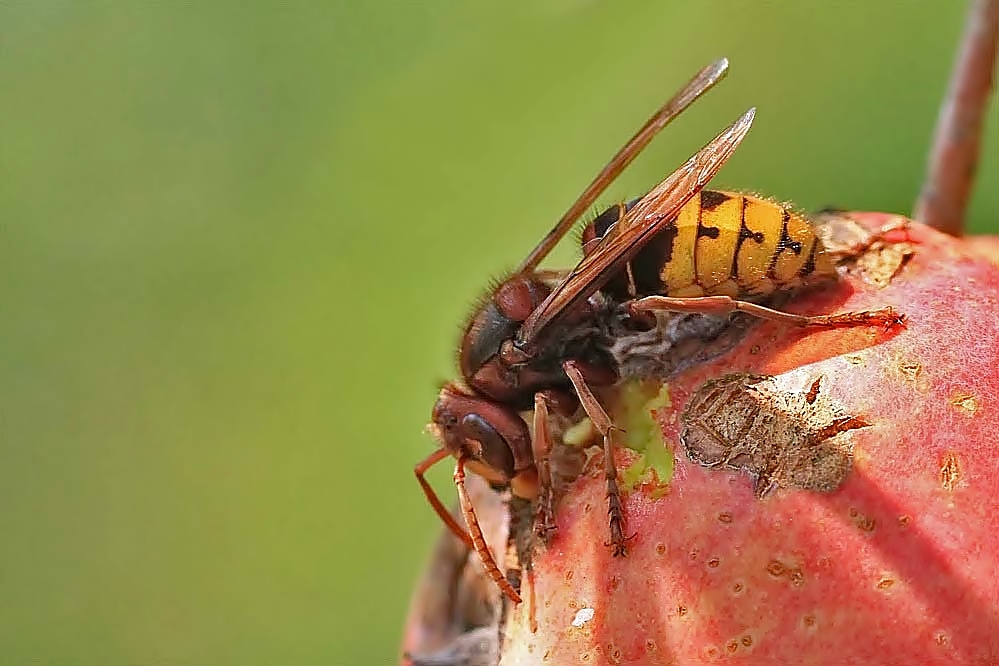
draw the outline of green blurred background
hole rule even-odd
[[[453,375],[453,353],[467,308],[490,280],[520,259],[631,132],[694,70],[723,54],[732,60],[730,79],[667,130],[601,201],[605,204],[643,192],[751,104],[759,107],[756,126],[717,184],[761,191],[811,209],[826,205],[905,212],[911,209],[963,19],[964,2],[610,2],[558,0],[523,2],[157,3],[20,1],[0,10],[0,664],[391,664],[411,587],[439,526],[412,478],[412,465],[434,446],[422,431],[440,381]],[[994,105],[971,222],[977,231],[999,231],[999,110]],[[573,262],[577,251],[567,242],[555,263]],[[449,468],[432,476],[447,494]]]

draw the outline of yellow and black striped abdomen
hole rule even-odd
[[[776,291],[790,290],[803,284],[833,276],[835,268],[808,220],[781,204],[749,194],[704,190],[682,208],[674,224],[667,227],[646,244],[630,263],[627,270],[616,276],[605,289],[609,294],[622,299],[658,294],[679,297],[693,297],[707,295],[724,295],[741,298],[758,298]],[[594,231],[601,237],[609,221],[600,219],[613,216],[614,222],[631,203],[606,212],[595,221]]]
[[[833,266],[823,252],[819,241],[809,221],[785,206],[753,195],[707,190],[691,200],[681,211],[676,222],[676,245],[671,260],[662,262],[659,275],[663,293],[672,296],[726,295],[736,297],[762,296],[777,290],[793,288],[812,278],[833,273]]]

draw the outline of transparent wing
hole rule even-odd
[[[529,348],[550,325],[579,302],[586,299],[602,287],[615,271],[619,270],[657,233],[673,223],[681,208],[713,178],[743,140],[751,126],[755,115],[755,108],[751,108],[742,116],[642,198],[618,223],[613,233],[607,234],[597,248],[580,262],[523,324],[516,343],[523,348]]]
[[[729,63],[727,59],[722,58],[701,70],[650,118],[619,151],[579,196],[548,234],[543,238],[522,263],[518,272],[527,272],[535,268],[591,206],[602,193],[651,141],[658,132],[722,79],[726,75]]]

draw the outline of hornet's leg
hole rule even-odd
[[[624,517],[616,478],[617,474],[614,458],[612,432],[617,429],[588,386],[578,364],[574,361],[565,361],[563,366],[586,413],[602,436],[604,445],[604,465],[607,488],[606,492],[611,539],[610,543],[614,556],[624,556],[627,552],[624,533]]]
[[[553,486],[550,459],[552,447],[551,437],[548,420],[548,403],[544,394],[539,392],[535,394],[535,403],[533,419],[534,430],[533,437],[533,454],[539,477],[539,494],[536,513],[535,532],[543,540],[547,542],[556,529],[553,512],[554,508]]]
[[[888,331],[896,327],[905,325],[905,315],[898,313],[892,306],[875,310],[808,316],[784,312],[753,303],[737,300],[727,296],[715,296],[684,298],[660,296],[650,296],[632,301],[628,304],[629,311],[639,316],[659,310],[666,311],[715,315],[725,315],[734,312],[741,312],[760,318],[798,326],[833,328],[847,326],[879,326]]]
[[[465,483],[465,468],[466,456],[460,456],[457,462],[454,473],[454,482],[457,489],[460,508],[469,530],[472,547],[479,556],[486,572],[509,599],[515,603],[521,603],[521,598],[500,570],[484,538],[469,495]]]
[[[472,538],[457,522],[450,512],[443,504],[433,489],[427,481],[424,475],[428,469],[445,458],[450,457],[450,453],[445,449],[441,448],[431,454],[417,465],[414,470],[417,479],[428,501],[439,517],[455,536],[461,540],[468,549],[473,548]]]

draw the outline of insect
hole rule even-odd
[[[450,530],[478,553],[489,575],[510,599],[519,603],[521,597],[500,572],[484,540],[463,482],[468,468],[494,484],[509,486],[513,495],[537,502],[536,528],[544,535],[554,529],[551,487],[549,409],[568,416],[581,406],[602,437],[610,542],[614,555],[626,555],[625,524],[613,454],[614,424],[591,389],[617,381],[617,367],[594,332],[610,310],[644,322],[658,311],[722,315],[737,311],[800,326],[901,325],[905,319],[892,309],[805,317],[772,309],[754,301],[835,276],[835,267],[808,222],[785,207],[753,196],[702,190],[734,152],[751,128],[756,109],[750,109],[641,199],[605,210],[584,232],[584,258],[569,272],[542,271],[537,267],[602,192],[663,128],[724,76],[729,64],[723,59],[701,70],[643,125],[603,169],[516,270],[484,299],[466,326],[458,358],[462,381],[445,384],[433,409],[430,429],[442,446],[415,467],[415,474],[429,502]],[[451,455],[457,459],[454,479],[467,532],[449,513],[423,476],[428,468]],[[532,429],[518,413],[533,410]]]

